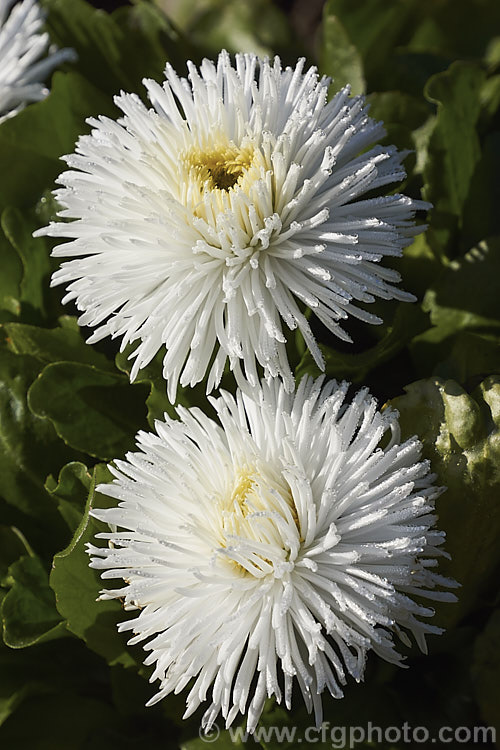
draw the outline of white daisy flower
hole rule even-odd
[[[387,408],[381,414],[365,388],[348,404],[344,403],[348,385],[303,379],[295,395],[287,393],[278,379],[261,384],[252,391],[210,399],[217,412],[220,426],[197,408],[177,408],[180,419],[156,423],[157,434],[138,433],[139,452],[131,453],[111,469],[116,479],[98,490],[120,501],[116,508],[92,511],[93,516],[109,524],[112,531],[96,535],[109,541],[109,548],[88,545],[92,568],[103,569],[102,579],[124,579],[126,586],[101,592],[101,599],[121,598],[126,609],[141,609],[139,616],[119,625],[120,631],[132,631],[131,645],[145,641],[146,665],[155,665],[150,681],[160,680],[159,690],[149,705],[190,685],[185,718],[207,699],[212,701],[201,722],[208,731],[221,711],[229,726],[239,713],[247,714],[247,729],[254,731],[268,695],[290,708],[293,681],[297,682],[309,711],[314,709],[318,725],[322,719],[321,694],[325,689],[339,699],[348,674],[360,682],[369,650],[397,665],[404,659],[395,649],[394,634],[408,645],[408,630],[424,652],[426,633],[440,633],[441,629],[422,620],[434,614],[420,599],[455,600],[451,593],[434,589],[456,585],[433,571],[445,534],[434,529],[434,501],[444,488],[434,488],[428,461],[420,461],[421,445],[415,437],[400,445],[397,413]]]
[[[77,58],[74,51],[69,49],[49,50],[50,54],[45,58],[49,45],[49,35],[45,32],[41,33],[45,16],[35,0],[26,0],[14,5],[15,0],[0,0],[0,122],[14,115],[28,103],[41,100],[47,96],[49,92],[43,81],[54,68],[63,62]]]
[[[165,345],[164,374],[172,402],[178,384],[194,386],[209,372],[207,392],[219,383],[226,359],[239,378],[242,364],[247,380],[257,383],[257,361],[268,375],[281,377],[290,391],[294,381],[287,357],[285,330],[299,328],[319,367],[324,362],[303,310],[308,305],[323,323],[340,338],[351,340],[338,323],[351,315],[369,323],[382,322],[357,304],[382,299],[414,300],[413,296],[395,287],[400,274],[379,264],[385,256],[398,256],[423,227],[412,224],[415,211],[430,205],[401,195],[373,197],[373,192],[406,176],[400,161],[406,155],[393,148],[372,145],[385,133],[382,124],[369,118],[362,97],[350,98],[348,86],[327,103],[328,79],[319,79],[314,67],[304,72],[304,61],[283,70],[278,57],[271,63],[250,54],[237,55],[235,69],[224,51],[215,64],[205,59],[199,71],[188,61],[189,79],[181,79],[168,64],[163,87],[151,80],[143,81],[153,108],[148,110],[136,95],[122,94],[114,100],[125,115],[116,122],[105,117],[89,120],[93,132],[79,139],[75,154],[64,157],[70,169],[58,178],[63,187],[55,192],[64,221],[52,224],[38,233],[72,240],[55,248],[54,256],[72,258],[53,275],[53,284],[67,284],[66,302],[74,299],[81,314],[80,325],[97,327],[89,342],[95,342],[106,336],[123,337],[123,347],[137,341],[131,378]]]

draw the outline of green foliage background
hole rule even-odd
[[[122,89],[143,94],[142,77],[161,79],[166,59],[183,73],[187,58],[214,57],[221,48],[279,55],[289,64],[302,54],[334,79],[332,91],[350,81],[354,93],[367,93],[372,115],[386,122],[388,142],[408,150],[406,193],[432,201],[428,228],[394,265],[403,275],[403,287],[417,295],[418,304],[377,303],[385,325],[371,329],[351,324],[356,346],[344,346],[317,327],[330,376],[367,384],[383,403],[390,399],[400,411],[404,437],[418,432],[440,482],[450,488],[437,503],[451,558],[441,569],[461,582],[458,605],[437,605],[435,622],[447,628],[445,636],[430,639],[430,656],[408,649],[408,670],[400,670],[371,657],[363,686],[349,685],[343,701],[325,700],[325,717],[334,725],[425,725],[432,733],[442,726],[495,725],[500,736],[500,542],[500,284],[500,4],[495,0],[327,0],[316,45],[298,38],[288,16],[272,0],[176,0],[169,20],[159,4],[141,0],[110,15],[93,9],[82,0],[43,0],[53,41],[77,49],[79,61],[54,74],[49,97],[0,125],[0,475],[0,592],[2,627],[0,651],[0,748],[7,750],[108,750],[131,747],[198,750],[207,745],[198,738],[199,715],[183,722],[183,696],[174,696],[147,710],[143,705],[152,694],[140,648],[127,648],[115,625],[125,616],[118,602],[95,603],[101,582],[89,567],[84,547],[100,526],[88,516],[89,506],[107,503],[94,487],[109,477],[105,463],[134,447],[134,435],[168,410],[158,358],[129,385],[127,359],[108,341],[96,348],[86,345],[73,313],[60,305],[61,292],[48,286],[54,265],[48,240],[32,239],[32,231],[53,218],[56,208],[49,192],[63,166],[58,157],[72,151],[78,134],[89,131],[84,118],[100,114],[117,115],[111,96]],[[264,725],[311,725],[298,699],[291,715],[270,703],[262,719]],[[318,372],[298,339],[289,346],[297,375]],[[205,406],[203,388],[178,393],[181,403]],[[215,747],[233,747],[223,731]],[[270,750],[277,742],[261,743]]]

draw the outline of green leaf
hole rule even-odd
[[[416,161],[414,171],[414,173],[420,175],[424,172],[429,156],[429,150],[432,133],[436,125],[437,119],[437,115],[431,115],[422,125],[414,130],[412,135],[416,154]]]
[[[409,48],[416,51],[437,52],[450,58],[480,58],[486,53],[490,40],[496,36],[500,27],[500,8],[496,0],[442,0],[438,3],[433,0],[418,0],[414,3],[415,19],[411,28],[411,38],[408,43]]]
[[[34,693],[50,691],[50,687],[46,684],[47,670],[41,678],[34,667],[33,652],[28,652],[29,669],[26,669],[25,655],[17,651],[12,650],[2,645],[0,649],[0,727],[22,702],[25,698]],[[2,739],[2,729],[0,729],[0,742]]]
[[[116,111],[111,99],[105,96],[75,72],[64,74],[57,71],[53,76],[51,93],[45,100],[28,106],[15,116],[0,124],[0,174],[16,176],[12,179],[0,181],[0,207],[11,205],[23,207],[31,204],[39,198],[46,188],[51,186],[55,178],[64,166],[58,157],[73,151],[76,138],[89,129],[84,119],[91,115],[112,114]],[[43,245],[37,240],[39,249]]]
[[[333,91],[338,91],[347,84],[351,85],[352,94],[363,94],[365,90],[365,83],[362,60],[360,55],[348,35],[340,20],[335,15],[333,9],[336,0],[329,0],[324,7],[323,15],[322,36],[320,55],[320,68],[326,74],[332,77]]]
[[[142,385],[130,385],[125,377],[116,373],[102,371],[91,365],[77,363],[62,362],[47,365],[30,388],[28,397],[30,409],[37,417],[50,419],[58,435],[69,445],[92,456],[108,460],[122,455],[135,445],[134,437],[138,430],[147,427],[144,403],[148,392]]]
[[[370,94],[367,98],[370,108],[370,116],[376,120],[383,121],[387,134],[382,142],[396,145],[400,150],[407,149],[415,149],[414,132],[425,125],[431,113],[429,105],[421,98],[399,91],[386,91]],[[405,161],[405,167],[408,174],[412,174],[414,157],[412,152]]]
[[[388,3],[384,0],[366,0],[361,3],[354,3],[350,0],[329,0],[327,8],[328,17],[334,16],[342,26],[347,36],[355,45],[358,55],[362,59],[366,78],[376,80],[380,70],[389,58],[393,58],[395,45],[400,41],[402,31],[412,10],[411,3],[398,0]],[[368,89],[378,88],[370,84]]]
[[[47,24],[53,39],[61,46],[69,46],[76,50],[78,59],[73,67],[109,95],[119,94],[120,89],[138,93],[142,90],[141,80],[146,76],[161,80],[166,60],[180,63],[179,36],[165,17],[153,8],[145,8],[141,2],[137,7],[122,9],[112,15],[102,10],[97,10],[83,0],[43,0],[43,5],[48,11]]]
[[[458,604],[440,607],[439,624],[455,623],[482,601],[500,565],[500,549],[498,543],[500,530],[500,378],[487,378],[470,396],[456,382],[437,379],[421,380],[406,387],[406,395],[394,399],[392,403],[399,411],[403,439],[417,433],[423,444],[423,455],[431,460],[432,470],[437,473],[437,483],[449,487],[438,501],[439,527],[447,532],[446,550],[451,554],[451,562],[445,560],[440,563],[440,572],[455,578],[461,585]]]
[[[461,238],[461,245],[468,248],[491,236],[500,235],[500,215],[498,209],[500,202],[500,182],[497,177],[500,172],[500,133],[498,130],[487,135],[483,140],[481,157],[477,164],[471,180],[469,192],[463,208],[463,228]],[[500,101],[498,109],[500,112]]]
[[[97,572],[89,567],[89,559],[86,549],[86,542],[93,542],[96,533],[105,529],[105,525],[92,518],[89,514],[98,499],[99,507],[108,507],[114,503],[112,499],[96,493],[96,486],[102,482],[109,481],[110,475],[106,466],[99,465],[94,468],[89,488],[88,498],[84,514],[71,542],[65,550],[55,555],[50,580],[50,584],[55,593],[57,608],[62,617],[66,619],[68,629],[87,643],[88,647],[103,657],[111,664],[121,664],[126,667],[137,665],[138,661],[132,655],[142,650],[126,647],[126,638],[115,630],[117,622],[127,618],[116,600],[96,601],[103,584]]]
[[[0,260],[2,271],[0,275],[0,309],[9,311],[16,317],[20,311],[20,285],[23,271],[21,259],[5,236],[4,232],[0,228]]]
[[[70,460],[70,455],[49,422],[34,415],[27,406],[26,393],[39,371],[38,361],[27,355],[16,355],[0,346],[0,472],[2,479],[0,494],[13,508],[5,522],[20,528],[40,554],[51,551],[65,543],[67,528],[60,517],[54,503],[44,488],[45,477],[52,472],[57,472],[62,465]],[[5,507],[1,513],[7,513]]]
[[[482,125],[490,125],[499,111],[500,105],[500,73],[492,76],[485,81],[481,91],[481,106],[482,104],[481,121]],[[498,39],[498,48],[500,53],[500,36]]]
[[[18,705],[20,705],[24,699],[36,690],[32,683],[26,683],[24,684],[20,684],[19,687],[13,688],[9,683],[8,688],[8,692],[3,690],[3,685],[0,685],[0,727],[8,717],[8,716],[14,712]],[[0,666],[3,667],[2,660],[0,655]],[[0,740],[2,733],[0,729]]]
[[[1,226],[10,243],[17,253],[22,263],[23,272],[19,287],[20,295],[19,299],[45,317],[46,311],[46,298],[49,285],[49,279],[51,268],[48,246],[45,240],[35,240],[32,236],[33,227],[28,224],[20,210],[14,207],[9,207],[2,212],[1,219]]]
[[[224,48],[232,53],[243,52],[252,52],[262,56],[272,56],[277,50],[292,62],[297,59],[297,44],[292,33],[287,16],[271,0],[254,0],[250,3],[245,0],[233,0],[229,3],[224,0],[184,0],[184,2],[168,2],[167,13],[185,33],[199,54],[206,54],[214,58]],[[161,7],[166,4],[161,0],[156,0]]]
[[[0,525],[0,586],[5,586],[9,587],[12,583],[9,572],[9,568],[12,563],[18,560],[19,557],[27,553],[31,556],[34,556],[32,549],[23,535],[17,528],[10,526]]]
[[[23,556],[9,567],[9,574],[14,580],[12,587],[3,600],[1,610],[4,643],[11,648],[22,648],[55,638],[63,637],[68,634],[55,605],[54,593],[49,587],[47,574],[42,563],[37,556]]]
[[[499,734],[500,730],[500,717],[498,709],[500,702],[500,687],[498,676],[500,669],[500,608],[493,612],[484,629],[475,641],[474,648],[474,660],[472,666],[472,673],[477,700],[480,708],[482,718],[489,727],[494,727]]]
[[[177,418],[176,406],[171,404],[166,393],[167,388],[163,373],[163,362],[164,352],[160,350],[149,364],[140,370],[133,384],[142,385],[149,388],[149,394],[146,400],[146,404],[148,411],[147,417],[149,425],[153,429],[156,420],[164,421],[165,412],[172,418]],[[208,414],[216,415],[206,397],[205,385],[202,381],[193,388],[179,386],[177,392],[175,403],[186,407],[199,406]],[[115,358],[116,367],[129,377],[132,365],[129,356],[135,345],[130,345],[124,351],[117,354]],[[234,389],[234,378],[227,367],[219,387],[228,390]]]
[[[416,237],[414,241],[404,252],[404,256],[399,260],[398,269],[402,277],[405,290],[411,292],[420,299],[424,298],[427,291],[442,275],[445,267],[441,261],[432,250],[427,241],[426,234],[422,233]]]
[[[77,68],[88,80],[96,81],[101,88],[111,94],[118,93],[120,87],[131,88],[131,83],[127,74],[130,63],[126,61],[124,53],[125,33],[107,12],[98,10],[82,0],[72,0],[71,4],[61,0],[44,0],[42,4],[48,12],[47,25],[54,40],[61,46],[69,46],[76,50],[78,57]]]
[[[331,11],[340,21],[361,55],[369,90],[388,90],[399,87],[410,93],[420,94],[424,83],[430,76],[442,70],[455,58],[480,59],[487,51],[488,45],[500,23],[500,12],[497,0],[442,0],[438,3],[434,0],[398,0],[388,3],[383,0],[365,0],[359,3],[348,0],[335,0],[329,4]]]
[[[437,120],[430,140],[428,157],[424,170],[424,197],[434,204],[429,235],[432,246],[446,253],[456,230],[460,227],[462,210],[471,186],[471,180],[481,155],[479,139],[475,128],[481,111],[480,92],[486,75],[477,64],[455,61],[448,70],[432,77],[426,85],[425,94],[428,100],[437,104],[438,109]]]
[[[152,77],[162,81],[167,59],[177,71],[181,72],[185,67],[186,58],[194,58],[196,51],[182,35],[177,27],[172,24],[170,18],[149,0],[134,0],[133,7],[120,7],[112,15],[112,19],[119,28],[127,32],[123,44],[121,74],[127,65],[130,85],[136,88],[144,77]],[[142,61],[139,69],[136,63],[137,59]]]
[[[89,650],[81,639],[68,637],[39,643],[35,647],[26,649],[12,649],[0,643],[0,725],[13,713],[7,724],[0,728],[0,748],[32,748],[52,750],[56,747],[52,723],[59,726],[62,698],[71,694],[73,700],[85,702],[85,697],[91,694],[102,703],[112,704],[109,686],[109,669],[104,660]],[[46,711],[43,720],[33,728],[38,733],[26,747],[22,742],[25,723],[32,724],[40,704]],[[76,733],[70,731],[59,747],[66,749]],[[17,732],[16,742],[11,742],[11,738]],[[27,698],[28,702],[26,707],[21,706]]]
[[[448,342],[444,343],[439,361],[434,368],[434,374],[443,379],[453,379],[467,386],[473,387],[488,376],[500,372],[500,329],[497,335],[489,335],[482,333],[470,332],[466,330],[458,332],[451,340],[451,348],[448,349]]]
[[[45,486],[47,491],[56,499],[58,506],[58,510],[73,534],[80,524],[85,508],[91,477],[86,466],[79,462],[72,462],[63,467],[56,482],[52,476],[48,477]]]
[[[20,323],[5,324],[3,328],[7,336],[7,343],[10,350],[17,354],[29,354],[44,363],[52,363],[60,361],[75,362],[92,365],[102,370],[114,371],[113,364],[102,354],[93,347],[88,345],[83,341],[80,329],[75,318],[66,317],[63,327],[48,329]]]
[[[149,394],[146,400],[146,405],[148,410],[147,417],[150,427],[154,429],[154,422],[158,419],[163,421],[165,412],[172,418],[176,417],[175,409],[168,399],[166,391],[166,383],[162,373],[163,367],[163,353],[161,350],[146,367],[140,370],[134,382],[137,384],[142,384],[149,388]],[[116,367],[129,377],[132,365],[129,359],[129,356],[134,347],[129,345],[124,351],[117,354],[115,359]],[[179,388],[178,391],[177,403],[188,405],[183,397],[183,393],[184,389]]]

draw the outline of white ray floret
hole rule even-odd
[[[148,110],[137,96],[124,93],[114,99],[124,116],[116,122],[105,117],[90,120],[92,133],[79,139],[75,153],[65,158],[69,168],[58,180],[63,187],[55,192],[64,221],[51,224],[39,233],[72,240],[54,248],[54,256],[71,258],[53,275],[53,283],[68,286],[64,302],[74,300],[81,311],[80,324],[95,327],[90,343],[107,336],[122,337],[123,346],[136,341],[131,378],[165,345],[164,374],[172,401],[178,384],[193,386],[208,374],[208,391],[218,384],[227,358],[236,375],[257,383],[257,362],[267,375],[281,377],[290,391],[294,385],[285,347],[287,330],[299,328],[319,367],[323,360],[303,310],[307,305],[337,337],[350,339],[339,323],[351,315],[371,324],[382,321],[363,307],[377,298],[411,300],[413,296],[398,289],[399,273],[380,264],[384,257],[398,256],[423,227],[413,225],[415,211],[429,206],[400,194],[375,197],[373,192],[406,176],[401,163],[405,155],[394,148],[373,145],[384,133],[383,125],[369,118],[362,97],[350,97],[348,86],[327,102],[328,79],[319,79],[314,67],[305,71],[302,59],[293,70],[249,54],[237,55],[235,68],[224,51],[215,64],[205,59],[199,71],[189,62],[189,79],[181,79],[168,64],[163,87],[151,80],[143,81],[153,108]]]
[[[62,63],[76,58],[74,51],[69,49],[55,50],[49,47],[49,34],[42,31],[45,17],[43,11],[35,0],[23,0],[15,5],[15,0],[0,0],[0,122],[5,119],[14,115],[28,103],[38,101],[48,95],[49,91],[43,82],[53,69]]]
[[[210,400],[218,413],[218,424],[196,408],[177,408],[180,419],[156,423],[157,434],[138,433],[138,450],[110,467],[116,479],[98,489],[118,501],[116,507],[92,511],[93,516],[109,524],[112,530],[96,535],[109,542],[108,548],[88,544],[92,567],[102,570],[102,579],[124,579],[124,587],[102,591],[101,599],[121,598],[126,609],[140,609],[138,616],[119,625],[120,631],[132,631],[131,643],[143,642],[149,654],[144,663],[155,666],[150,681],[161,681],[151,704],[190,685],[185,717],[209,700],[202,724],[208,731],[220,712],[229,726],[239,713],[247,715],[247,729],[254,731],[268,695],[290,707],[293,682],[297,682],[307,707],[321,724],[323,690],[339,698],[348,675],[360,682],[369,650],[398,665],[403,659],[395,648],[394,635],[408,644],[408,631],[425,652],[425,634],[442,632],[428,621],[434,611],[422,603],[422,598],[451,601],[456,598],[445,589],[456,584],[434,572],[445,534],[435,530],[434,499],[440,494],[416,437],[400,444],[397,413],[388,408],[381,412],[365,388],[346,403],[347,385],[303,379],[295,395],[287,393],[279,380],[264,382],[251,390]]]

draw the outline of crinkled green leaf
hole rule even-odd
[[[41,642],[68,635],[61,617],[56,608],[54,593],[49,586],[47,573],[40,559],[35,556],[24,556],[10,566],[9,574],[14,580],[11,588],[3,600],[1,610],[4,643],[11,648],[23,648]]]
[[[422,439],[424,456],[431,460],[432,469],[437,473],[438,483],[449,488],[438,500],[439,526],[447,532],[446,550],[451,554],[451,562],[445,560],[440,563],[441,572],[455,578],[461,585],[458,604],[444,606],[440,611],[440,623],[455,623],[481,601],[500,566],[500,451],[500,378],[487,378],[470,396],[456,382],[437,379],[421,380],[406,387],[406,395],[393,399],[392,404],[399,410],[403,438],[416,434]]]
[[[482,718],[487,725],[495,728],[497,733],[500,733],[500,715],[499,711],[500,701],[500,684],[498,678],[500,671],[500,610],[496,609],[491,616],[484,629],[475,641],[474,648],[474,660],[472,666],[472,673],[477,700],[481,711]]]
[[[117,373],[103,371],[91,365],[69,362],[60,362],[47,365],[29,390],[29,407],[35,415],[50,420],[59,436],[69,445],[92,456],[108,460],[122,455],[135,446],[134,437],[138,430],[147,427],[145,403],[147,389],[143,386],[130,384],[125,377]]]
[[[336,0],[328,0],[323,10],[322,38],[320,60],[321,70],[332,78],[332,90],[337,91],[349,83],[353,95],[365,93],[365,84],[362,59],[340,20],[336,16],[333,9]]]
[[[121,664],[125,666],[134,666],[138,662],[133,658],[134,650],[126,646],[126,638],[115,630],[117,622],[127,618],[116,600],[96,601],[103,584],[97,572],[89,567],[89,558],[85,546],[87,542],[95,543],[94,537],[96,533],[105,529],[105,525],[92,518],[89,514],[96,501],[96,487],[100,482],[109,481],[109,472],[105,466],[99,465],[93,469],[92,478],[89,482],[89,492],[84,514],[71,542],[65,550],[55,555],[50,580],[50,584],[55,593],[58,612],[67,622],[67,629],[87,642],[87,646],[102,656],[111,664]],[[99,496],[99,508],[111,505],[114,501],[106,496]]]
[[[463,207],[470,189],[473,175],[481,155],[479,139],[476,129],[481,107],[480,92],[485,76],[479,65],[463,62],[454,62],[448,70],[432,77],[426,85],[425,94],[429,101],[437,104],[438,111],[436,124],[431,135],[428,158],[424,170],[424,197],[435,205],[431,216],[430,243],[445,253],[449,248],[449,244],[462,223],[461,216]]]

